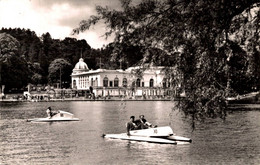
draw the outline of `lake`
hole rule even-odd
[[[74,101],[72,102],[0,102],[0,164],[65,164],[82,165],[91,164],[155,164],[260,164],[260,105],[248,105],[244,107],[240,107],[229,112],[226,120],[216,119],[211,119],[207,120],[203,123],[196,123],[196,129],[192,131],[191,124],[191,120],[187,118],[180,112],[174,109],[174,102],[164,101],[106,101]],[[124,140],[108,139],[100,137],[104,133],[122,133],[126,131],[125,124],[131,115],[137,116],[143,114],[148,121],[159,126],[165,126],[170,125],[174,132],[178,135],[191,138],[193,143],[176,145],[139,142],[132,142]],[[64,110],[72,113],[82,120],[71,122],[35,123],[26,122],[26,119],[33,118],[46,117],[46,109],[49,105],[55,110]]]

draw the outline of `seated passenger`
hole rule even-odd
[[[52,115],[52,111],[51,107],[48,107],[46,111],[48,118],[50,118],[54,115]]]
[[[152,127],[156,127],[158,126],[153,126],[151,123],[147,122],[147,121],[144,117],[144,115],[140,115],[138,120],[136,120],[137,129],[146,129]]]
[[[127,135],[130,136],[130,131],[133,130],[137,129],[137,125],[135,123],[135,116],[131,116],[130,119],[130,120],[127,124],[126,122],[127,131]]]
[[[58,113],[60,112],[58,112],[52,111],[51,107],[48,107],[46,111],[47,114],[49,119],[51,118]]]

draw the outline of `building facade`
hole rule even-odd
[[[166,97],[172,95],[172,90],[170,90],[170,82],[164,77],[166,77],[163,71],[163,67],[151,67],[142,71],[142,76],[137,76],[136,71],[144,68],[136,67],[131,67],[125,70],[118,69],[116,70],[99,69],[95,70],[90,70],[87,65],[82,58],[81,58],[75,66],[71,75],[72,81],[72,89],[82,91],[93,94],[96,97],[129,97],[127,98],[136,97],[148,98],[155,97]]]

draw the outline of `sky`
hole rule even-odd
[[[34,32],[39,36],[45,33],[49,32],[54,39],[63,39],[66,37],[71,37],[79,39],[85,39],[92,48],[100,48],[109,43],[113,41],[113,37],[108,38],[102,37],[105,31],[105,25],[101,23],[90,28],[89,30],[79,34],[80,35],[72,35],[72,30],[78,26],[81,20],[88,19],[91,15],[95,15],[96,13],[95,9],[96,5],[107,6],[112,9],[116,9],[120,8],[120,0],[0,0],[0,28],[22,28],[29,29]]]

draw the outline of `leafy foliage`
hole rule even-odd
[[[9,57],[17,54],[18,48],[20,43],[12,36],[8,34],[4,33],[0,33],[0,60],[1,62],[5,62],[8,60],[8,56]]]
[[[29,74],[29,69],[28,69],[26,60],[22,57],[15,56],[11,56],[9,59],[8,63],[3,63],[2,70],[2,75],[1,73],[2,79],[2,84],[5,84],[6,88],[6,90],[10,90],[10,89],[14,88],[17,90],[19,90],[27,85],[29,81],[30,80],[28,76]]]
[[[9,70],[4,70],[10,67],[14,70],[18,69],[21,66],[16,66],[23,63],[22,60],[26,60],[29,71],[24,73],[27,75],[22,74],[21,76],[28,78],[25,82],[36,84],[48,84],[48,77],[49,73],[48,69],[51,62],[58,58],[63,58],[73,65],[75,65],[80,57],[86,58],[88,63],[89,57],[91,57],[91,63],[93,60],[93,67],[100,66],[97,63],[101,50],[97,50],[91,51],[91,48],[85,40],[79,40],[72,38],[66,38],[63,40],[59,40],[53,39],[49,33],[46,33],[39,37],[32,31],[18,28],[14,29],[9,28],[9,29],[3,28],[0,30],[1,40],[1,62],[7,62],[9,58],[14,55],[18,57],[21,61],[16,64],[11,65],[11,63],[7,63],[1,72],[9,72]],[[9,89],[14,88],[18,88],[15,83],[9,83]],[[18,75],[11,81],[20,81],[20,76]],[[70,70],[65,73],[65,77],[69,77],[72,71]],[[109,54],[104,54],[102,56],[107,57],[106,61],[109,61]],[[3,79],[7,82],[7,78],[2,74]],[[66,79],[67,84],[69,84],[71,80]]]
[[[183,91],[186,93],[186,100],[182,102],[181,106],[185,114],[191,115],[193,119],[197,118],[202,119],[206,117],[218,117],[225,118],[226,105],[225,98],[231,94],[230,91],[234,91],[238,93],[249,92],[252,85],[252,83],[247,84],[241,88],[242,82],[247,79],[253,79],[259,76],[258,67],[260,63],[259,58],[259,0],[254,0],[248,1],[244,0],[218,1],[210,0],[206,1],[202,0],[195,1],[185,0],[166,0],[162,1],[152,0],[145,0],[136,5],[132,5],[130,0],[121,0],[121,10],[115,10],[100,6],[96,7],[97,15],[91,17],[87,20],[80,21],[79,27],[74,29],[74,33],[78,33],[87,30],[91,26],[102,20],[106,23],[108,30],[104,35],[108,36],[114,33],[115,37],[113,52],[113,59],[121,58],[124,49],[135,46],[141,48],[143,63],[149,61],[158,63],[159,59],[167,59],[163,62],[175,69],[167,73],[172,75],[172,82],[179,82]],[[255,82],[255,86],[259,87],[259,81]],[[180,75],[173,77],[176,72]]]
[[[1,62],[7,62],[9,58],[13,55],[17,56],[21,60],[26,60],[29,71],[23,76],[29,79],[24,82],[35,84],[45,84],[49,83],[49,67],[50,63],[59,58],[63,58],[73,66],[78,62],[79,58],[84,58],[84,61],[88,64],[89,68],[94,69],[102,68],[107,69],[116,69],[120,68],[124,69],[137,63],[141,59],[138,54],[140,49],[135,48],[129,49],[124,50],[126,55],[124,55],[124,59],[119,62],[112,61],[111,54],[113,53],[114,43],[110,44],[103,48],[99,49],[95,49],[91,48],[85,40],[78,40],[74,38],[70,38],[68,37],[63,40],[52,39],[51,35],[48,32],[39,37],[32,31],[28,29],[22,29],[18,28],[14,29],[9,28],[10,29],[3,28],[0,30],[1,38]],[[69,87],[70,79],[68,79],[70,76],[72,71],[71,70],[64,73],[66,78],[67,79],[62,80],[68,85],[65,86]],[[14,71],[21,66],[14,67],[8,66],[12,63],[8,63],[4,68],[3,72],[9,72],[6,67],[11,67]],[[14,88],[18,88],[15,83],[9,83],[9,89]],[[13,79],[13,81],[20,81],[19,75],[14,77],[18,80]],[[17,66],[24,63],[21,61],[16,64]],[[5,79],[8,78],[1,76]]]
[[[18,48],[20,43],[13,37],[11,35],[4,33],[0,33],[0,85],[2,85],[4,84],[3,79],[5,79],[6,78],[4,74],[3,74],[5,70],[4,69],[4,65],[8,65],[6,64],[10,63],[10,58],[16,55],[17,55]]]
[[[67,73],[72,71],[72,66],[69,62],[64,59],[60,59],[62,58],[58,59],[55,59],[49,66],[49,76],[48,76],[50,84],[51,83],[55,83],[70,82],[70,75],[66,74]],[[67,88],[69,87],[69,83],[65,83],[65,86],[61,86]]]

